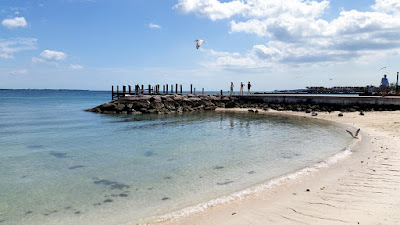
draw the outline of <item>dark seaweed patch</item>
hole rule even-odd
[[[228,181],[224,182],[220,182],[216,184],[218,185],[226,185],[234,182],[232,181]]]
[[[291,159],[292,157],[293,156],[289,156],[285,155],[287,156],[282,156],[282,158],[287,159]]]
[[[125,188],[130,188],[130,186],[125,184],[113,181],[106,180],[102,179],[104,180],[97,180],[92,183],[97,184],[101,184],[107,186],[111,187],[109,188],[112,189],[116,189],[121,190]]]
[[[164,177],[164,179],[172,179],[172,177],[171,176],[168,176]]]
[[[26,178],[28,176],[26,175],[22,176],[19,178]]]
[[[148,188],[148,190],[153,190],[153,188]]]
[[[85,166],[80,165],[76,165],[78,166],[74,166],[67,168],[71,170],[79,168],[83,168]]]
[[[111,197],[117,197],[119,195],[115,194],[111,194]]]
[[[33,212],[29,210],[30,211],[25,212],[25,214],[31,214]]]
[[[154,154],[154,152],[150,151],[146,151],[144,154],[144,156],[149,157],[153,156]]]
[[[213,168],[216,169],[217,169],[217,170],[225,168],[222,166],[217,166]]]
[[[0,220],[0,224],[1,223],[5,222],[5,220]]]
[[[118,195],[121,197],[128,197],[128,194],[122,193]]]
[[[95,206],[101,205],[101,203],[94,203],[96,204],[92,204]]]
[[[67,209],[67,210],[73,208],[71,206],[68,206],[64,208]]]
[[[163,201],[169,200],[171,198],[167,197],[162,198]]]
[[[252,174],[257,173],[255,171],[252,171],[248,172],[248,174]]]
[[[107,199],[102,202],[104,203],[109,203],[114,201],[111,199]]]
[[[80,211],[76,211],[76,212],[73,213],[76,214],[77,214],[77,215],[81,213]]]
[[[69,153],[54,152],[50,152],[49,154],[57,158],[70,158],[66,155]]]

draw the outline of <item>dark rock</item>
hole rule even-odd
[[[104,203],[109,203],[114,201],[111,199],[107,199],[102,202]]]
[[[318,114],[319,113],[313,112],[312,111],[312,116],[317,116]]]
[[[364,116],[364,112],[362,111],[360,111],[359,115]]]
[[[339,117],[343,117],[343,113],[339,113],[338,116]]]

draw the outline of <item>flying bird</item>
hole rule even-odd
[[[198,48],[200,47],[202,43],[206,43],[206,41],[202,40],[195,40],[196,44],[196,49],[200,49]]]
[[[386,65],[385,67],[383,67],[379,70],[386,69]]]
[[[360,127],[356,132],[354,136],[353,133],[351,131],[347,130],[346,131],[354,138],[358,138],[358,133],[359,135]]]

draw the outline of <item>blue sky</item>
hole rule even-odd
[[[22,1],[2,0],[0,6],[0,88],[59,88],[109,90],[111,85],[134,84],[179,83],[188,88],[191,82],[199,89],[213,90],[228,89],[232,80],[238,88],[240,82],[252,81],[255,90],[295,89],[310,86],[353,86],[378,85],[383,74],[387,72],[390,82],[394,81],[396,72],[400,70],[400,2],[396,0],[357,1],[335,0],[327,1],[275,0],[134,0],[107,1],[103,0],[52,0]],[[198,51],[195,47],[195,39],[207,40]]]

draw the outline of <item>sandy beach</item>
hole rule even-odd
[[[398,133],[400,129],[400,111],[366,112],[364,116],[359,115],[359,112],[345,113],[343,117],[338,117],[338,112],[326,113],[321,111],[316,117],[312,117],[310,113],[298,112],[259,111],[260,114],[278,113],[284,115],[304,116],[336,122],[351,126],[353,133],[359,128],[361,129],[359,141],[354,146],[349,156],[331,165],[292,179],[287,179],[283,182],[265,190],[228,203],[208,208],[201,212],[178,218],[174,218],[163,222],[161,224],[258,224],[400,224],[400,193],[398,189],[400,185],[400,137]],[[232,111],[246,113],[248,109],[217,109],[221,111]]]

